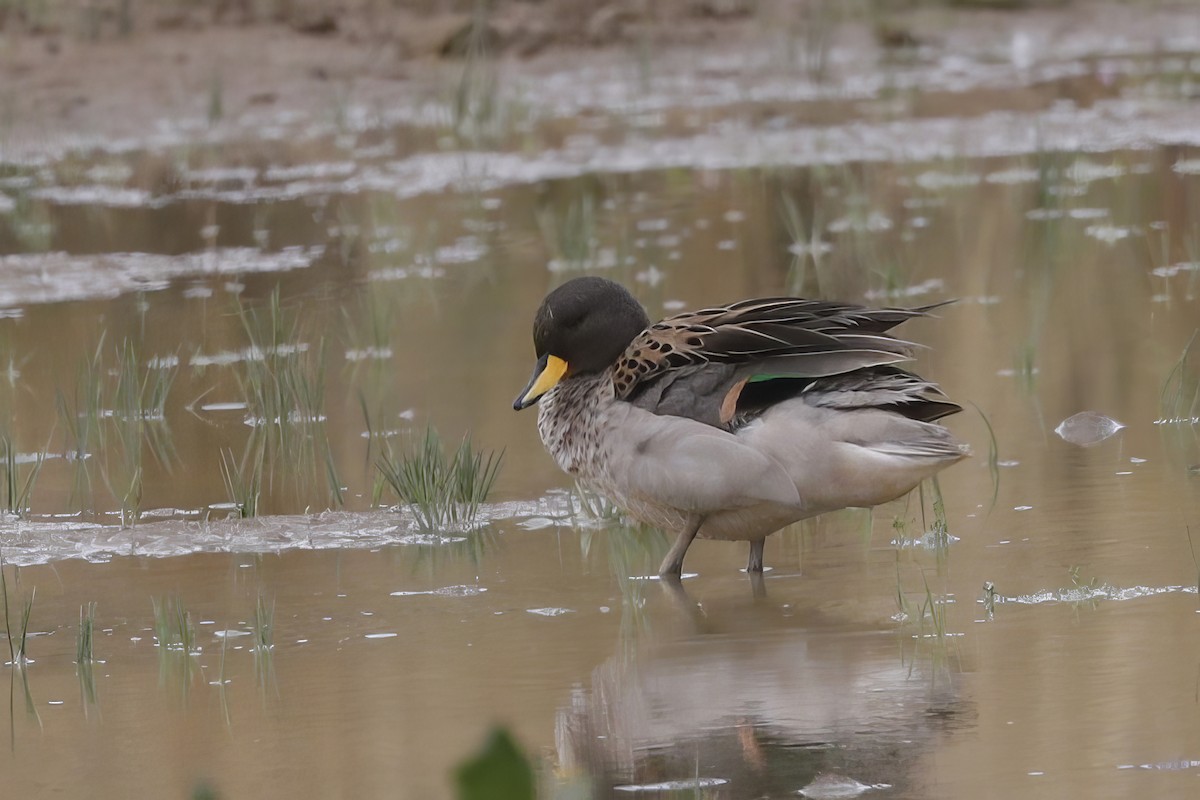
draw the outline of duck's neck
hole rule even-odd
[[[570,377],[562,381],[539,399],[538,429],[543,443],[562,469],[571,474],[586,478],[587,465],[595,463],[596,451],[602,437],[600,429],[603,424],[604,410],[616,399],[610,370],[602,372]]]

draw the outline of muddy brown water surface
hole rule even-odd
[[[184,796],[205,785],[225,796],[436,797],[450,794],[450,772],[498,722],[509,727],[562,792],[663,794],[672,781],[693,781],[705,797],[819,796],[938,797],[1191,797],[1200,785],[1198,351],[1187,349],[1200,321],[1200,109],[1194,100],[1200,57],[1188,50],[1153,57],[1116,54],[996,77],[992,63],[931,65],[932,90],[870,88],[829,97],[697,98],[667,87],[647,107],[580,114],[574,107],[486,140],[454,138],[435,120],[371,120],[311,131],[287,120],[255,139],[146,142],[9,159],[0,168],[0,390],[19,486],[45,452],[25,518],[5,517],[0,532],[13,631],[31,597],[26,669],[13,670],[4,785],[15,796]],[[834,513],[769,539],[764,597],[742,575],[744,544],[697,542],[680,593],[648,579],[666,547],[664,537],[591,514],[537,442],[534,414],[510,411],[531,367],[530,316],[547,289],[579,272],[606,274],[633,288],[652,316],[745,297],[786,292],[884,305],[959,300],[904,332],[927,346],[916,367],[967,408],[948,422],[976,454],[941,476],[939,511],[932,490],[875,510]],[[408,509],[373,503],[378,453],[407,446],[427,426],[505,453],[500,477],[476,527],[427,532]],[[259,518],[233,521],[229,472],[266,440]],[[195,630],[191,654],[157,645],[155,602],[184,606]],[[292,377],[307,400],[271,412],[255,389],[264,367]],[[75,664],[80,605],[95,601],[94,666]],[[1099,417],[1055,430],[1080,411]],[[256,648],[268,618],[270,649]]]

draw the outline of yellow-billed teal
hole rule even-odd
[[[537,361],[531,381],[513,404],[519,410],[540,401],[538,428],[544,444],[561,468],[614,501],[633,518],[677,534],[659,572],[665,577],[679,577],[685,553],[695,537],[750,541],[749,572],[761,572],[764,538],[789,523],[846,507],[869,507],[895,499],[970,452],[935,420],[962,409],[946,398],[937,385],[894,365],[911,359],[914,345],[889,335],[889,329],[932,308],[884,309],[789,297],[748,300],[673,316],[653,325],[638,302],[620,284],[597,277],[574,278],[548,294],[535,315],[533,335]]]

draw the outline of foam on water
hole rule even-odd
[[[278,553],[294,550],[369,549],[391,546],[444,546],[467,541],[468,532],[451,530],[431,532],[421,530],[415,518],[402,508],[367,512],[327,512],[310,515],[263,516],[250,519],[196,520],[162,518],[168,514],[178,517],[198,517],[199,510],[163,509],[143,515],[151,517],[128,529],[91,522],[40,517],[24,520],[8,515],[0,517],[0,536],[5,541],[4,562],[21,567],[69,559],[103,562],[122,556],[162,558],[199,553]],[[544,517],[567,518],[578,513],[565,495],[551,495],[537,500],[484,505],[472,530],[492,522]],[[467,596],[478,587],[447,587],[434,593]],[[235,510],[230,502],[209,505],[212,510]],[[603,524],[580,517],[583,526]]]
[[[291,247],[273,252],[252,248],[220,248],[177,255],[145,253],[111,253],[80,255],[61,252],[12,254],[0,257],[0,307],[109,298],[132,292],[158,291],[167,288],[169,280],[198,275],[280,272],[310,267],[324,253],[324,247]]]

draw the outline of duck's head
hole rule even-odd
[[[535,316],[533,334],[537,362],[530,382],[514,402],[514,410],[520,410],[531,405],[565,377],[599,372],[614,364],[632,340],[651,324],[644,309],[624,287],[610,280],[596,277],[581,277],[570,280],[554,290],[544,299]]]

